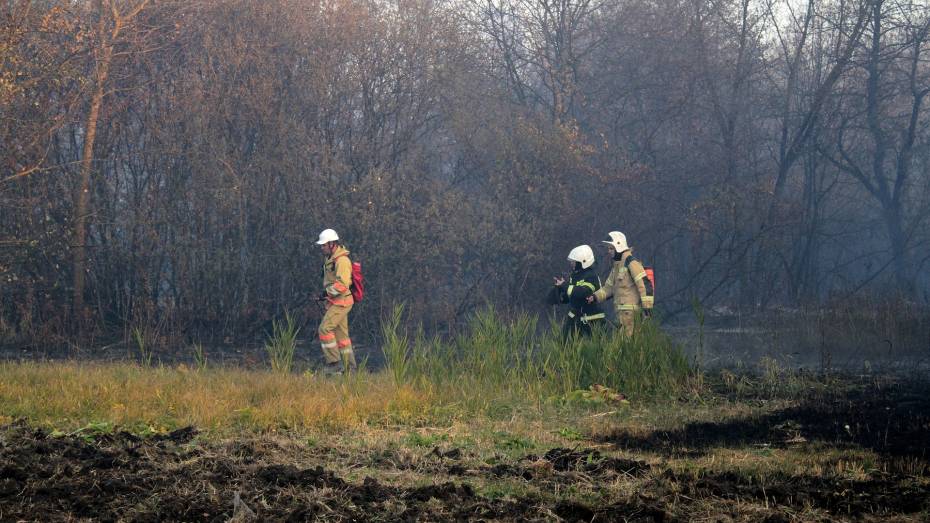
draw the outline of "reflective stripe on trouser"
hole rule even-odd
[[[341,359],[343,360],[343,364],[351,368],[356,368],[356,362],[350,337],[337,341],[337,345]]]
[[[594,320],[604,319],[606,317],[604,313],[594,313],[596,314],[585,315],[580,317],[580,321],[584,323]],[[568,317],[574,319],[577,315],[572,311],[568,311]]]
[[[321,347],[325,355],[329,351],[335,350],[337,347],[336,335],[332,331],[327,333],[321,333],[319,336]]]
[[[348,353],[352,353],[351,342],[349,337],[348,314],[352,306],[329,305],[323,317],[318,330],[325,361],[329,364],[339,363],[344,357],[350,362],[354,362],[354,355],[349,359],[343,351],[347,348]],[[346,346],[340,349],[340,343]]]

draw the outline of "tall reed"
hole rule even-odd
[[[395,384],[400,385],[405,382],[408,372],[408,362],[409,342],[406,334],[400,332],[404,307],[401,303],[393,307],[391,314],[382,320],[382,350],[384,354],[387,367],[391,371]]]
[[[387,364],[397,384],[403,383],[435,387],[447,386],[451,383],[472,388],[476,394],[492,391],[499,395],[502,391],[523,395],[561,394],[598,384],[614,388],[630,396],[672,395],[682,386],[690,370],[683,351],[652,321],[641,322],[632,338],[608,329],[597,329],[590,338],[579,337],[563,340],[559,326],[554,320],[546,330],[538,332],[536,319],[523,313],[506,319],[492,307],[475,311],[464,331],[451,339],[427,338],[420,330],[412,339],[399,331],[401,323],[398,309],[383,323],[384,347]]]
[[[298,334],[300,330],[294,318],[285,310],[285,317],[283,321],[273,320],[272,327],[273,331],[265,345],[265,349],[269,356],[271,366],[273,371],[283,373],[287,373],[291,371],[295,354]]]

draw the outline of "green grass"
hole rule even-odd
[[[476,392],[471,403],[486,401],[485,392],[495,397],[519,395],[541,401],[554,395],[561,395],[600,384],[633,398],[642,399],[677,396],[688,383],[689,368],[682,350],[652,322],[644,322],[635,337],[626,337],[610,330],[597,330],[592,337],[563,341],[558,324],[553,323],[539,335],[535,317],[523,313],[506,320],[492,307],[476,311],[464,331],[451,339],[428,338],[419,330],[413,335],[402,331],[402,307],[397,307],[383,324],[384,351],[388,368],[396,384],[405,383],[423,387],[443,387],[451,380]]]
[[[190,348],[194,364],[194,368],[199,371],[203,371],[207,368],[208,362],[208,358],[206,353],[202,344],[198,343],[194,343]]]
[[[297,325],[296,320],[285,310],[285,317],[283,321],[273,320],[272,326],[273,328],[272,332],[265,344],[265,349],[269,357],[271,366],[273,371],[281,373],[288,373],[292,370],[295,351],[296,351],[297,339],[300,329]]]
[[[153,355],[153,349],[150,337],[142,328],[133,328],[131,334],[133,343],[135,347],[138,360],[140,365],[147,367],[151,366]]]

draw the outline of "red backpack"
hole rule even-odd
[[[361,262],[352,262],[351,282],[350,289],[355,303],[362,301],[364,294],[364,277],[362,273]]]
[[[654,268],[650,266],[644,266],[646,276],[644,284],[645,286],[647,296],[655,296],[655,281]],[[627,257],[626,261],[624,265],[628,270],[629,265],[634,259],[632,255]]]
[[[361,263],[356,261],[352,262],[351,275],[350,291],[353,297],[355,303],[362,301],[364,294],[364,277],[362,273]],[[343,254],[337,257],[347,256]]]

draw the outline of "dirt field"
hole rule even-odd
[[[493,520],[512,521],[926,521],[930,511],[930,396],[925,385],[887,383],[842,388],[842,392],[820,392],[790,406],[759,415],[689,423],[675,430],[631,431],[620,424],[580,436],[573,448],[557,447],[510,456],[442,443],[435,446],[386,446],[359,452],[312,444],[293,436],[250,436],[240,440],[202,438],[193,426],[145,438],[121,431],[50,433],[19,420],[0,428],[0,521],[229,521],[398,521]],[[742,398],[747,404],[760,399]]]

